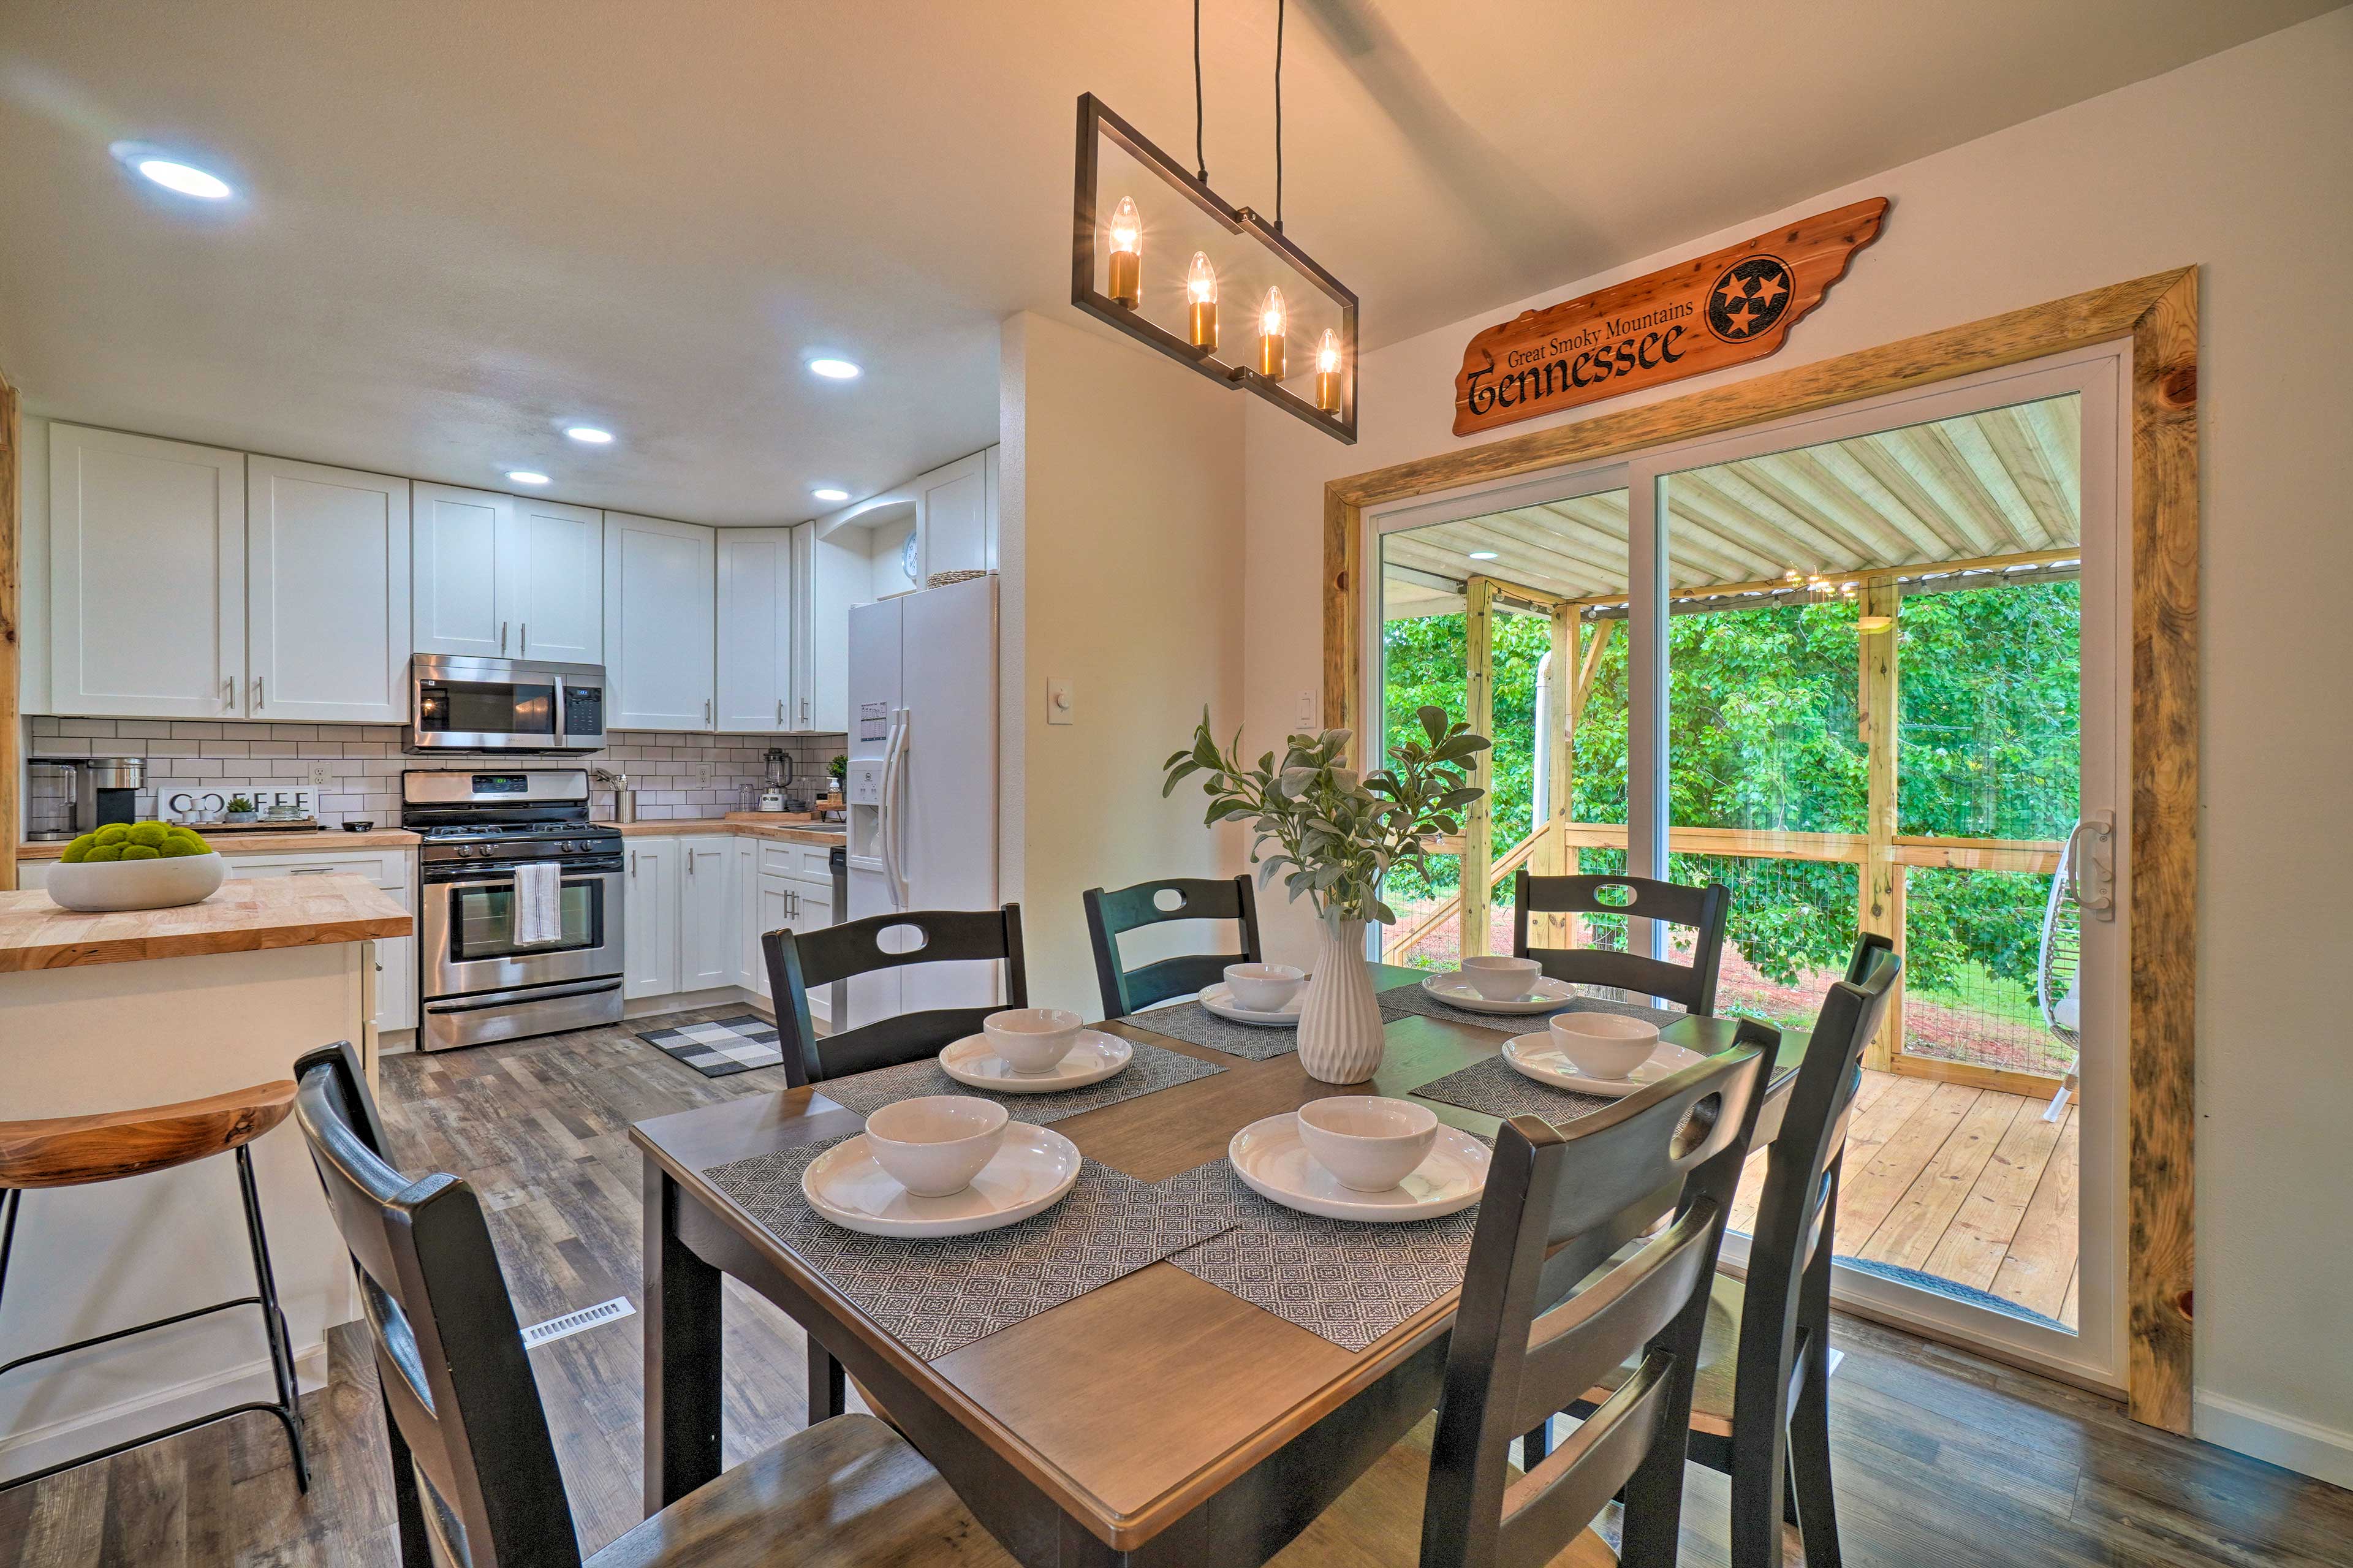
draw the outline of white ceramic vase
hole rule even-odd
[[[1319,955],[1303,1003],[1298,1030],[1298,1057],[1307,1075],[1322,1082],[1342,1085],[1360,1083],[1372,1078],[1382,1061],[1384,1050],[1383,1025],[1366,953],[1364,921],[1325,915],[1320,922]]]

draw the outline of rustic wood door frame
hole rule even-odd
[[[16,847],[22,838],[24,805],[21,791],[24,771],[19,689],[22,677],[21,552],[20,545],[21,430],[16,393],[4,373],[0,373],[0,892],[16,888]]]
[[[2196,268],[2185,267],[1789,370],[1329,481],[1324,497],[1324,699],[1330,723],[1369,732],[1354,721],[1364,670],[1365,509],[1749,426],[2123,339],[2131,338],[2131,830],[2128,847],[2131,931],[2126,1034],[2126,1377],[2129,1414],[2143,1423],[2187,1434],[2191,1415],[2198,703],[2198,335]]]

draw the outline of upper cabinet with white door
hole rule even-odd
[[[54,423],[50,427],[49,627],[52,710],[69,714],[199,719],[243,716],[249,689],[246,682],[246,459],[244,454]]]
[[[294,721],[400,722],[406,718],[411,616],[409,481],[256,455],[247,459],[247,712],[250,717]]]
[[[435,654],[594,664],[606,662],[604,515],[598,510],[548,501],[422,482],[414,486],[415,650]]]
[[[605,628],[611,691],[607,722],[609,729],[712,731],[715,724],[714,626],[716,592],[714,529],[609,511],[603,521]]]
[[[917,528],[921,563],[919,586],[938,572],[994,570],[997,563],[995,447],[990,447],[921,476],[912,483],[917,499]]]
[[[717,531],[716,728],[723,732],[773,732],[799,728],[795,673],[795,530],[790,528],[730,528]]]

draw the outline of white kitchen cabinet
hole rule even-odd
[[[248,879],[343,874],[364,876],[413,915],[416,911],[415,863],[410,853],[399,850],[247,853],[224,856],[228,879]],[[413,935],[374,941],[377,963],[375,1026],[380,1030],[407,1030],[418,1026],[418,938]]]
[[[731,893],[735,904],[736,932],[734,984],[765,997],[769,994],[765,957],[760,940],[764,929],[759,922],[759,891],[755,841],[736,837],[730,841]]]
[[[830,879],[816,880],[765,870],[759,875],[754,911],[757,933],[786,929],[804,933],[835,923]],[[812,989],[808,1000],[812,1016],[821,1022],[829,1019],[828,985]],[[760,993],[775,1001],[763,974]]]
[[[203,720],[246,716],[247,503],[244,454],[54,423],[49,428],[49,660],[53,712]]]
[[[795,596],[794,528],[732,529],[717,531],[716,728],[723,732],[772,733],[799,728],[794,663]]]
[[[848,731],[848,624],[850,605],[870,600],[868,562],[862,552],[821,536],[813,521],[793,529],[795,570],[801,587],[796,629],[795,663],[797,690],[788,711],[798,714],[791,728],[803,731],[839,733]]]
[[[993,569],[996,563],[992,522],[991,448],[953,462],[915,479],[921,582],[927,583],[933,574],[952,571]]]
[[[624,997],[630,999],[666,995],[679,991],[679,945],[684,838],[646,836],[628,839],[624,924]]]
[[[607,511],[603,531],[606,643],[609,670],[607,729],[709,731],[714,728],[715,542],[712,528]]]
[[[606,605],[604,514],[596,510],[421,481],[414,487],[412,515],[415,555],[414,647],[419,652],[465,657],[525,658],[564,663],[604,663]]]
[[[512,612],[516,630],[514,657],[557,663],[598,664],[605,663],[603,512],[596,510],[528,498],[516,499],[514,529],[521,563],[510,566],[503,579],[513,584]]]
[[[397,723],[407,719],[411,612],[409,480],[254,455],[246,460],[247,712],[252,718],[285,721]]]
[[[693,992],[736,984],[740,949],[740,917],[733,888],[733,838],[726,836],[685,837],[677,840],[682,872],[680,895],[678,991]]]

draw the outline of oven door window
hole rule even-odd
[[[428,680],[419,683],[417,726],[422,731],[438,733],[553,736],[555,731],[555,690],[553,682],[543,684]]]
[[[603,945],[602,887],[593,880],[566,880],[560,885],[561,936],[557,942],[521,946],[514,942],[514,892],[512,883],[460,884],[450,889],[449,962],[457,963],[522,958],[594,948]]]

